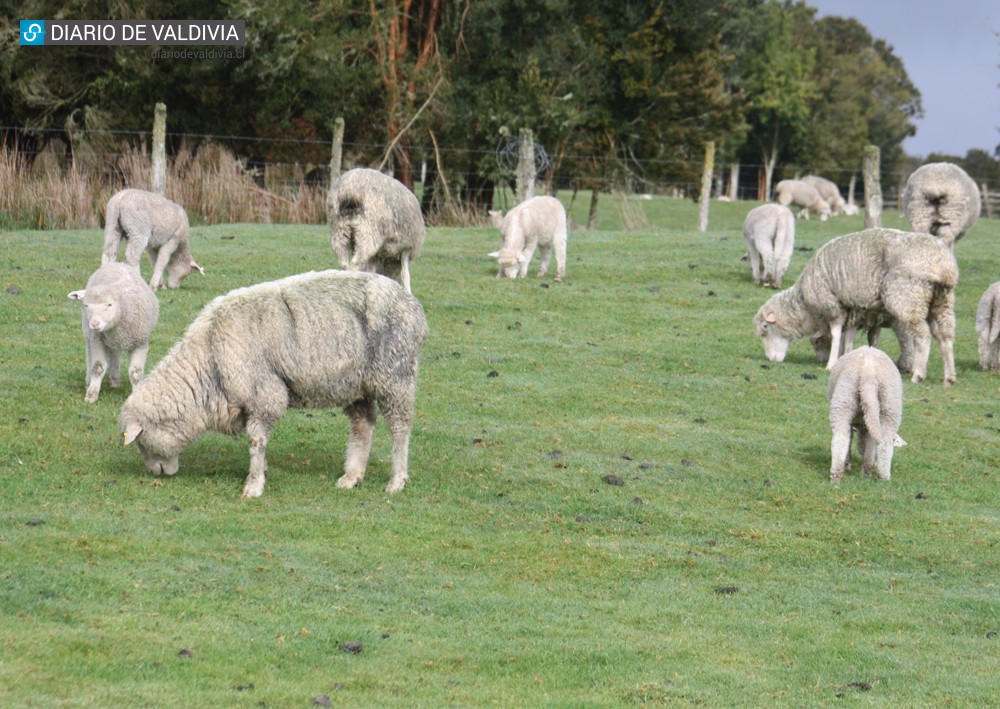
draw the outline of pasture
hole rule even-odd
[[[104,385],[97,405],[84,404],[84,348],[78,304],[66,299],[100,263],[100,231],[0,231],[0,706],[567,706],[768,705],[983,706],[995,703],[1000,664],[999,376],[979,372],[973,318],[980,295],[1000,274],[1000,222],[982,219],[958,246],[956,387],[943,388],[940,352],[933,343],[927,382],[904,384],[903,447],[895,454],[891,483],[861,478],[858,458],[840,486],[831,485],[825,373],[806,340],[795,341],[784,363],[767,363],[750,318],[772,292],[751,284],[740,226],[752,203],[713,203],[710,230],[698,234],[696,204],[666,198],[629,204],[650,225],[625,232],[618,203],[608,198],[593,231],[571,230],[566,283],[537,278],[537,253],[526,280],[495,280],[498,231],[488,228],[430,228],[423,254],[411,264],[413,291],[426,309],[431,333],[422,350],[408,487],[388,498],[389,436],[380,420],[366,482],[354,491],[336,490],[347,436],[346,417],[336,410],[292,411],[277,425],[268,448],[269,478],[261,500],[239,499],[249,460],[246,440],[207,434],[183,453],[177,477],[149,477],[137,449],[120,447],[116,416],[130,388]],[[179,290],[164,292],[146,370],[151,370],[205,303],[230,289],[334,264],[325,226],[235,224],[192,228],[191,250],[208,275],[191,274]],[[799,223],[787,287],[816,248],[834,236],[861,228],[861,216]],[[881,345],[895,358],[899,347],[887,329]],[[576,204],[572,217],[585,224],[587,204]],[[884,225],[904,226],[894,212]]]

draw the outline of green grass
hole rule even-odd
[[[346,419],[340,411],[293,411],[276,427],[268,453],[270,473],[263,499],[239,499],[249,460],[246,441],[207,434],[183,454],[179,476],[162,481],[146,475],[137,451],[118,447],[117,414],[130,388],[104,388],[97,406],[83,404],[84,348],[77,305],[65,298],[99,265],[99,231],[0,232],[0,620],[0,706],[309,706],[322,694],[338,706],[502,706],[829,705],[840,701],[890,706],[995,705],[1000,659],[1000,538],[996,503],[1000,377],[979,372],[973,318],[979,296],[1000,274],[1000,222],[982,220],[959,246],[957,386],[943,388],[940,354],[933,348],[928,382],[905,384],[904,437],[889,484],[860,478],[856,466],[839,487],[830,485],[825,373],[805,340],[794,342],[784,364],[768,364],[750,326],[752,315],[770,293],[750,283],[739,226],[750,204],[714,204],[709,232],[696,232],[696,204],[664,199],[640,203],[650,227],[621,232],[615,199],[605,199],[595,232],[572,231],[567,282],[536,278],[501,282],[486,255],[499,240],[492,229],[432,229],[411,275],[432,327],[422,357],[408,487],[390,499],[383,491],[390,468],[388,434],[380,424],[367,480],[355,491],[335,490],[346,440]],[[210,298],[234,288],[334,263],[323,226],[228,225],[193,229],[192,252],[208,272],[161,296],[161,320],[153,336],[150,369]],[[860,216],[798,224],[797,247],[813,250],[835,235],[860,228]],[[813,251],[797,249],[786,282],[790,284]],[[587,200],[577,200],[573,219],[585,224]],[[888,330],[882,345],[898,354]]]

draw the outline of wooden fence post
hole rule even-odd
[[[712,177],[714,170],[714,159],[715,145],[714,141],[708,141],[705,145],[705,158],[701,181],[701,189],[699,201],[699,216],[698,231],[705,232],[708,226],[708,217],[712,183]]]
[[[165,146],[166,120],[166,106],[162,103],[156,103],[154,113],[152,156],[152,162],[151,191],[165,197],[166,187],[166,169]]]
[[[331,186],[341,174],[342,166],[343,139],[345,127],[345,121],[343,117],[337,117],[334,123],[331,156],[329,167],[329,182]]]
[[[523,127],[519,133],[518,156],[518,164],[516,176],[516,196],[518,204],[533,196],[536,171],[534,159],[534,147],[532,130]]]
[[[864,196],[864,225],[865,229],[881,227],[881,216],[883,204],[880,180],[880,151],[877,146],[869,145],[864,149],[863,166]]]

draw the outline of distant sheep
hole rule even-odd
[[[840,354],[842,331],[851,314],[884,312],[906,338],[908,351],[912,353],[913,382],[926,378],[931,336],[938,340],[944,363],[944,384],[949,385],[956,381],[954,357],[954,290],[958,277],[958,270],[952,251],[931,235],[876,228],[835,238],[823,245],[807,263],[795,284],[773,296],[758,311],[754,318],[755,332],[762,340],[767,358],[772,361],[783,361],[790,339],[829,332],[831,340],[827,369],[832,369]]]
[[[128,377],[134,388],[142,377],[149,348],[150,335],[158,320],[159,304],[155,294],[142,278],[137,268],[120,263],[110,263],[102,266],[90,276],[84,290],[71,291],[68,295],[70,299],[82,301],[82,328],[86,343],[85,402],[96,404],[104,375],[110,372],[109,381],[113,387],[119,387],[122,353],[128,353]]]
[[[332,184],[327,197],[327,210],[332,250],[339,260],[340,268],[378,273],[400,281],[407,293],[411,293],[409,262],[419,256],[425,239],[426,230],[419,203],[414,193],[399,181],[376,170],[358,167],[345,173]]]
[[[490,253],[489,258],[497,258],[499,265],[498,277],[516,278],[525,277],[532,257],[537,246],[540,253],[540,265],[538,276],[543,277],[547,274],[551,256],[554,250],[557,264],[555,280],[559,282],[565,277],[567,240],[567,219],[565,209],[559,200],[550,196],[539,196],[530,198],[519,204],[502,217],[496,212],[490,213],[492,223],[500,228],[502,239],[501,251]]]
[[[830,205],[821,196],[817,189],[812,185],[799,180],[782,180],[775,186],[775,199],[777,203],[783,206],[795,205],[802,208],[799,215],[808,218],[810,212],[819,215],[822,221],[826,221],[831,215]]]
[[[136,441],[148,470],[155,475],[173,475],[179,470],[179,453],[205,431],[248,435],[251,461],[242,496],[258,497],[263,493],[267,468],[265,453],[272,429],[288,408],[343,407],[351,422],[343,473],[336,487],[351,488],[363,481],[376,425],[376,405],[386,418],[392,437],[392,476],[385,491],[393,493],[403,489],[408,478],[407,463],[417,374],[418,350],[428,331],[422,305],[397,283],[380,275],[329,270],[302,274],[233,291],[210,302],[188,328],[184,336],[130,395],[121,410],[120,423],[125,445]]]
[[[829,420],[832,431],[830,480],[839,483],[846,469],[850,467],[850,446],[853,428],[858,431],[857,448],[863,459],[862,473],[870,477],[874,471],[880,480],[889,480],[891,476],[891,464],[894,448],[906,444],[897,434],[902,420],[903,400],[903,387],[900,373],[887,354],[873,347],[861,347],[841,357],[831,370],[828,388],[828,396],[830,403]]]
[[[829,206],[831,210],[831,216],[835,216],[845,211],[846,205],[837,185],[832,181],[826,178],[815,175],[808,175],[802,178],[802,181],[815,187],[821,197]]]
[[[984,293],[979,303],[976,318],[976,330],[979,335],[978,346],[980,366],[983,371],[1000,371],[1000,282],[995,282]]]
[[[137,189],[125,189],[113,195],[107,203],[102,264],[115,263],[121,239],[127,239],[124,262],[138,268],[143,250],[147,252],[153,270],[149,284],[155,290],[164,287],[164,272],[166,288],[177,288],[194,268],[204,275],[204,269],[192,259],[189,246],[189,224],[187,214],[181,206],[157,194]]]
[[[795,217],[787,207],[775,204],[764,204],[750,210],[743,223],[743,234],[746,242],[752,273],[752,281],[756,284],[763,283],[766,287],[780,288],[783,276],[789,265],[793,249],[795,232]]]
[[[965,235],[978,219],[981,207],[981,199],[978,187],[965,171],[951,163],[942,162],[925,164],[913,172],[908,179],[902,198],[902,212],[914,231],[931,234],[940,238],[950,247]]]

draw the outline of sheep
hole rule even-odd
[[[802,208],[799,214],[807,219],[810,211],[819,215],[822,221],[826,221],[831,215],[830,205],[822,198],[817,190],[813,185],[797,180],[782,180],[775,186],[775,198],[778,204],[785,206],[793,204]]]
[[[1000,371],[1000,282],[994,282],[984,293],[978,305],[976,319],[976,330],[979,335],[978,347],[980,366],[982,371]]]
[[[85,403],[96,403],[105,374],[110,372],[109,381],[113,387],[119,387],[122,353],[128,353],[128,376],[133,388],[142,377],[149,348],[150,335],[158,320],[159,304],[155,294],[142,278],[138,268],[120,263],[110,263],[102,266],[89,277],[85,289],[68,292],[69,299],[82,301],[82,328],[86,343]]]
[[[842,330],[852,313],[871,317],[872,312],[884,312],[905,336],[915,383],[925,378],[931,337],[938,339],[944,363],[944,383],[949,386],[956,381],[954,357],[954,290],[958,277],[958,269],[953,254],[942,242],[930,235],[875,228],[838,237],[824,244],[807,263],[795,284],[771,297],[757,312],[754,318],[755,333],[762,339],[767,359],[777,362],[783,361],[790,339],[829,331],[831,339],[827,370],[832,368],[840,354]]]
[[[551,256],[554,250],[557,264],[555,281],[560,282],[566,276],[567,218],[565,209],[559,200],[550,196],[536,196],[528,199],[514,207],[502,219],[497,212],[490,212],[491,220],[501,230],[502,244],[500,251],[490,253],[488,257],[497,259],[499,264],[498,278],[526,277],[529,264],[536,248],[540,251],[541,260],[538,276],[542,277],[547,274]]]
[[[880,480],[889,480],[891,476],[891,463],[895,447],[907,445],[897,434],[902,420],[903,388],[901,375],[889,357],[882,351],[865,345],[839,358],[831,371],[828,386],[828,397],[830,404],[829,421],[832,432],[830,481],[840,482],[846,469],[850,467],[850,447],[853,428],[858,430],[857,448],[863,459],[862,473],[870,477],[874,471]]]
[[[806,175],[801,181],[811,185],[816,189],[820,196],[829,206],[831,210],[831,216],[835,216],[846,211],[846,205],[837,185],[829,179],[815,175]]]
[[[125,189],[112,196],[107,203],[102,264],[115,263],[121,239],[127,238],[124,262],[138,268],[142,252],[146,251],[153,269],[149,284],[155,291],[164,287],[164,271],[166,288],[177,288],[192,270],[196,269],[204,276],[205,271],[191,256],[188,242],[189,222],[184,209],[179,205],[157,194],[137,189]]]
[[[746,242],[752,273],[752,281],[756,284],[763,283],[766,287],[780,288],[782,278],[789,265],[794,243],[795,217],[787,207],[775,204],[764,204],[750,210],[743,223],[743,234]]]
[[[181,339],[124,402],[119,420],[125,446],[136,441],[149,473],[172,476],[178,472],[180,452],[206,430],[237,436],[245,431],[249,440],[250,468],[243,489],[243,498],[256,498],[263,494],[267,469],[265,450],[273,428],[289,408],[343,407],[351,422],[343,473],[336,483],[337,488],[353,488],[364,478],[375,429],[377,406],[386,418],[392,437],[392,475],[385,492],[394,493],[403,489],[407,481],[408,448],[412,422],[419,349],[429,330],[421,304],[395,281],[377,274],[329,270],[301,274],[236,290],[212,300],[192,322]]]
[[[412,293],[409,270],[409,262],[419,256],[425,239],[425,227],[419,203],[415,195],[399,181],[376,170],[357,167],[341,175],[332,185],[327,195],[327,208],[331,246],[343,269],[369,271],[395,278],[401,282],[407,293]]]
[[[910,224],[913,231],[931,234],[942,239],[950,248],[969,231],[978,219],[981,206],[980,192],[975,183],[963,169],[951,163],[940,162],[926,164],[917,169],[909,176],[902,198],[902,215]]]

